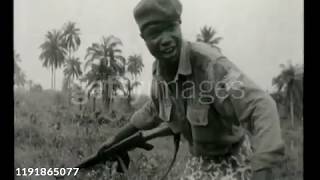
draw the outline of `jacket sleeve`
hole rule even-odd
[[[251,125],[249,129],[246,129],[250,132],[252,143],[253,152],[252,161],[253,170],[258,170],[272,167],[282,159],[284,154],[284,145],[281,134],[280,123],[277,107],[275,102],[269,94],[261,89],[236,67],[232,62],[225,58],[221,58],[214,63],[213,68],[214,72],[215,84],[219,83],[225,85],[224,87],[228,95],[223,101],[229,101],[236,116],[242,125],[246,123]]]
[[[144,104],[142,108],[135,112],[131,118],[130,121],[136,128],[143,130],[149,130],[155,128],[160,125],[162,121],[158,118],[158,115],[156,107],[153,101],[153,100],[150,99]]]

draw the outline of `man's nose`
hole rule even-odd
[[[172,38],[168,37],[169,36],[166,36],[162,37],[160,45],[161,48],[166,48],[172,46],[173,42]]]

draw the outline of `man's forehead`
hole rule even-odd
[[[144,30],[144,31],[148,29],[159,28],[164,28],[171,25],[177,25],[180,23],[176,21],[159,21],[157,22],[152,22],[146,25],[143,30]]]
[[[146,25],[145,29],[152,28],[164,27],[170,24],[170,22],[151,22],[153,23],[148,23],[150,24]]]

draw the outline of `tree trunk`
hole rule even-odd
[[[56,68],[54,68],[54,89],[56,89]]]
[[[294,106],[293,101],[293,97],[291,93],[290,96],[290,112],[292,127],[293,130],[294,128],[294,107],[293,104]],[[291,143],[291,149],[293,152],[294,148],[294,141],[292,138]]]
[[[294,128],[294,106],[293,97],[291,93],[290,98],[290,114],[291,118],[292,128]]]
[[[93,100],[93,112],[95,112],[96,106],[96,97],[94,95]]]
[[[53,80],[52,85],[53,83],[53,89],[55,89],[54,85],[55,77],[55,68],[53,66]]]
[[[67,84],[68,98],[69,107],[71,104],[71,95],[72,91],[71,88],[71,84],[72,80],[70,76],[66,79],[68,79],[67,82],[68,80]]]
[[[108,113],[110,110],[110,105],[112,93],[112,84],[110,78],[108,78],[107,83],[103,82],[103,102],[104,106]]]
[[[53,65],[51,68],[51,89],[53,89]]]
[[[70,86],[70,82],[68,79],[67,86],[68,100],[68,106],[71,106],[71,91]]]
[[[136,82],[137,80],[137,75],[134,75],[134,81],[132,82]],[[137,94],[137,90],[133,88],[133,93],[136,94]]]
[[[131,82],[132,81],[128,80],[128,104],[130,107],[131,97],[131,89],[132,91],[131,86]]]
[[[102,82],[102,104],[105,110],[107,108],[106,105],[107,107],[106,102],[106,97],[107,99],[106,95],[106,91],[107,93],[105,82]]]
[[[55,68],[53,68],[53,89],[55,89]]]

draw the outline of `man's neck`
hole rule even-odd
[[[178,70],[179,60],[173,61],[175,62],[161,61],[160,59],[159,64],[160,66],[159,67],[161,70],[161,76],[163,76],[163,77],[166,81],[170,81],[174,79]]]

